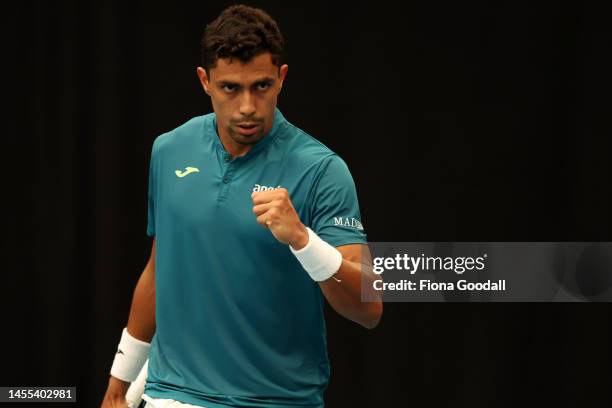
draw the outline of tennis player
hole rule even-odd
[[[194,118],[155,140],[150,161],[147,234],[153,238],[150,258],[136,286],[127,327],[123,330],[102,407],[126,407],[126,390],[149,358],[144,397],[148,407],[194,407],[219,408],[235,407],[316,408],[324,406],[324,394],[330,375],[324,315],[324,298],[341,315],[367,328],[376,327],[382,315],[382,302],[361,302],[362,280],[373,280],[354,182],[345,161],[321,143],[286,120],[276,104],[289,67],[282,63],[283,39],[276,22],[262,10],[241,5],[226,8],[205,30],[202,40],[202,65],[196,71],[205,93],[210,96],[214,112]]]

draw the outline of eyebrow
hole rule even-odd
[[[219,80],[215,82],[220,86],[222,86],[229,85],[238,87],[243,85],[236,82],[231,81],[227,80]],[[256,80],[252,82],[251,86],[256,84],[263,83],[272,83],[276,80],[272,77],[265,77]]]

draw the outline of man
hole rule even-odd
[[[382,302],[361,302],[362,277],[372,279],[371,272],[362,266],[362,256],[368,264],[367,242],[361,223],[354,183],[344,162],[325,146],[289,123],[275,106],[289,67],[281,62],[283,39],[275,21],[261,10],[240,5],[228,8],[205,29],[202,42],[202,65],[196,71],[205,92],[211,97],[214,113],[195,118],[156,139],[152,151],[149,180],[149,208],[148,235],[154,237],[150,258],[136,287],[128,322],[117,351],[103,407],[125,406],[125,392],[150,352],[145,397],[149,406],[195,406],[212,408],[231,407],[321,407],[329,376],[323,296],[338,313],[370,329],[376,326],[382,314]]]

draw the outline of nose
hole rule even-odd
[[[241,115],[246,116],[252,116],[256,112],[255,99],[251,92],[247,90],[241,95],[240,106],[240,111]]]

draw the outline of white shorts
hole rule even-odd
[[[207,407],[193,405],[179,402],[171,399],[167,399],[153,398],[143,393],[142,399],[147,402],[144,408],[205,408]]]

